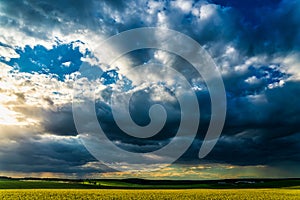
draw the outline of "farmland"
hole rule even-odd
[[[51,199],[55,200],[80,199],[127,199],[158,199],[212,199],[260,199],[300,199],[300,190],[294,189],[223,189],[219,190],[213,189],[194,189],[172,190],[130,190],[112,189],[108,190],[100,189],[92,189],[88,190],[84,189],[33,189],[11,190],[0,190],[0,199],[11,199],[38,200]]]
[[[135,179],[95,179],[83,180],[61,179],[50,179],[26,178],[18,179],[9,178],[5,177],[0,179],[0,189],[251,189],[284,188],[296,188],[300,186],[300,179],[236,179],[214,180],[201,180],[197,181],[187,180],[157,180]]]
[[[36,179],[26,178],[20,179],[4,178],[0,178],[0,199],[17,199],[32,200],[36,199],[40,200],[47,199],[101,199],[186,199],[300,199],[300,179],[264,179],[250,180],[240,179],[236,180],[232,179],[224,180],[200,181],[192,181],[188,180],[184,181],[156,180],[133,179],[113,180],[96,179],[92,180],[79,180],[57,179]]]

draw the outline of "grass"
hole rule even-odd
[[[96,186],[90,185],[85,185],[80,183],[70,182],[51,181],[47,181],[27,180],[1,180],[0,178],[0,189],[88,189],[97,188]]]
[[[240,181],[233,180],[217,181],[200,182],[188,181],[162,181],[141,180],[137,179],[131,180],[73,180],[54,179],[56,180],[42,179],[0,179],[0,189],[232,189],[271,188],[283,188],[292,187],[296,189],[300,187],[300,180],[298,179],[267,180],[263,181],[257,181],[254,183],[244,183]],[[220,182],[226,183],[221,185]]]
[[[244,200],[253,199],[289,199],[293,200],[300,199],[300,190],[294,189],[217,189],[193,189],[171,190],[130,190],[112,189],[108,190],[100,189],[92,189],[88,190],[82,189],[24,189],[20,190],[10,189],[0,190],[0,199],[7,200],[14,199],[35,200],[54,199],[52,200],[83,199],[91,200],[94,199],[108,199],[106,200],[115,199],[153,199],[157,200],[164,199],[208,199],[212,200],[217,199],[246,199]]]
[[[89,200],[96,199],[157,199],[212,199],[266,199],[300,199],[300,179],[258,180],[250,184],[244,181],[230,180],[223,180],[221,185],[219,181],[194,182],[192,181],[165,181],[141,180],[137,179],[131,180],[79,180],[57,179],[53,180],[49,179],[20,179],[0,178],[0,199],[13,199],[36,200],[51,199],[55,200],[62,199],[85,199]]]
[[[128,182],[125,180],[103,180],[85,181],[81,183],[88,185],[92,185],[104,188],[131,189],[129,188],[138,189],[195,189],[238,189],[245,188],[243,189],[249,188],[247,189],[254,188],[277,188],[296,187],[300,187],[300,180],[292,180],[284,179],[282,180],[275,180],[259,181],[251,184],[247,183],[237,183],[234,181],[227,181],[226,184],[220,184],[216,181],[204,183],[192,182],[188,183],[184,183],[180,181],[173,182],[171,181],[144,181],[138,183],[136,182]]]

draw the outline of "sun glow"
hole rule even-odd
[[[3,125],[15,125],[19,123],[18,119],[17,118],[17,113],[6,108],[2,105],[0,105],[0,124]]]

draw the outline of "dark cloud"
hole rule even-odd
[[[209,160],[220,161],[224,163],[228,163],[236,165],[279,165],[287,160],[292,163],[296,164],[300,162],[300,157],[298,153],[297,153],[300,147],[299,144],[299,132],[295,132],[289,136],[284,135],[284,133],[289,131],[288,128],[284,129],[281,129],[281,135],[285,136],[279,137],[274,138],[268,137],[264,138],[263,135],[271,135],[275,132],[279,132],[276,128],[271,129],[266,129],[246,130],[242,133],[233,137],[227,137],[225,136],[221,138],[215,148],[207,159]]]
[[[300,82],[287,82],[284,86],[272,89],[268,89],[255,99],[255,96],[253,99],[245,97],[238,97],[230,99],[229,100],[227,120],[229,126],[239,126],[244,127],[250,126],[254,127],[267,126],[265,127],[279,126],[283,125],[292,129],[293,129],[298,127],[297,121],[299,120],[299,107],[296,102],[297,102],[297,95],[300,91]]]
[[[63,28],[65,25],[65,23],[88,24],[86,23],[92,24],[94,23],[89,20],[93,20],[93,8],[94,2],[89,0],[88,1],[82,0],[75,1],[76,3],[70,0],[56,1],[25,1],[19,0],[15,1],[1,1],[1,11],[5,16],[5,17],[9,23],[13,23],[26,33],[30,35],[39,36],[37,35],[43,36],[48,34],[45,31],[49,30],[49,27],[56,28]],[[72,27],[68,26],[67,29]]]
[[[47,111],[44,115],[44,119],[41,124],[45,132],[51,133],[56,135],[71,136],[75,136],[77,135],[77,131],[74,122],[72,112],[73,111],[69,108],[62,108],[58,111]]]
[[[265,91],[265,100],[252,101],[249,98],[241,97],[229,100],[226,122],[222,135],[216,146],[209,156],[204,159],[206,160],[236,165],[274,165],[278,166],[288,160],[294,165],[298,165],[300,160],[299,149],[299,139],[300,127],[298,122],[300,118],[299,113],[300,108],[296,102],[300,87],[299,82],[287,82],[284,86]],[[194,155],[201,145],[201,140],[193,145],[189,153],[185,154],[186,158],[182,160],[189,160],[198,159]]]
[[[94,162],[95,160],[87,151],[82,144],[80,144],[76,138],[55,138],[51,136],[46,137],[42,137],[32,138],[24,138],[18,140],[18,145],[12,146],[6,146],[1,148],[1,152],[7,152],[1,156],[1,160],[0,171],[11,171],[12,169],[20,173],[25,172],[29,173],[32,172],[41,172],[74,173],[78,173],[99,172],[99,169],[94,169],[90,167],[83,168],[84,165],[90,162]]]
[[[272,8],[277,7],[282,0],[267,0],[263,1],[255,0],[246,0],[242,1],[228,0],[227,1],[223,0],[209,0],[208,2],[214,3],[220,5],[227,7],[232,7],[240,10],[244,12],[254,12],[257,10],[255,9],[266,8]],[[249,16],[249,13],[246,14],[245,17]]]
[[[288,74],[281,72],[281,66],[276,63],[268,63],[267,65],[261,64],[256,64],[259,66],[248,65],[241,74],[239,71],[230,73],[228,76],[224,76],[223,80],[226,88],[226,90],[229,100],[237,100],[234,98],[239,98],[246,97],[246,99],[248,95],[254,95],[259,94],[264,92],[269,85],[278,84],[282,81],[287,79],[289,76]]]

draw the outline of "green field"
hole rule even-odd
[[[249,183],[245,183],[245,181],[237,180],[209,181],[182,181],[152,180],[133,179],[125,180],[127,179],[121,180],[68,180],[58,179],[54,180],[48,179],[20,179],[0,178],[0,189],[251,189],[284,188],[295,188],[300,187],[300,180],[298,179],[266,180],[257,180],[254,182]]]
[[[233,180],[203,181],[181,181],[159,180],[128,179],[112,180],[114,179],[98,180],[86,180],[54,179],[22,179],[0,178],[0,189],[263,189],[280,188],[285,189],[300,189],[300,179],[274,179],[258,180],[246,181],[241,179],[237,180]]]
[[[270,179],[270,180],[261,181],[257,181],[251,184],[247,183],[239,182],[241,183],[236,183],[236,181],[232,181],[228,180],[224,182],[222,181],[196,182],[189,182],[185,183],[185,181],[156,181],[142,180],[141,182],[137,181],[115,180],[106,180],[86,181],[80,182],[84,184],[100,188],[131,189],[190,189],[253,189],[282,188],[300,188],[300,179],[290,180],[286,179],[278,180],[274,180]],[[221,185],[220,182],[226,183]]]
[[[131,179],[117,180],[91,180],[35,179],[22,179],[0,178],[0,199],[16,199],[35,200],[52,199],[56,200],[65,199],[159,199],[247,199],[300,199],[300,179],[271,179],[246,181],[242,179],[238,180],[208,181],[182,181],[154,180]]]
[[[2,191],[1,189],[88,189],[99,188],[96,186],[79,183],[73,182],[53,181],[47,181],[27,180],[2,180],[0,179],[0,191]]]
[[[209,200],[218,199],[262,199],[260,200],[269,199],[300,199],[300,190],[294,189],[217,189],[193,189],[171,190],[128,190],[112,189],[108,190],[100,189],[92,189],[88,190],[84,189],[24,189],[20,190],[10,189],[5,190],[0,190],[0,199],[4,200],[9,199],[41,200],[48,199],[58,200],[75,199],[127,199],[139,199],[144,200],[153,199],[157,200],[164,199],[211,199]]]

